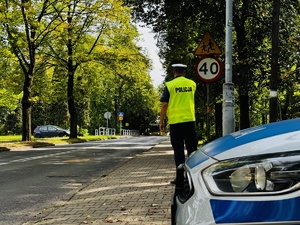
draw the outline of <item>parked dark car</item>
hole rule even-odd
[[[68,136],[70,135],[70,131],[59,127],[54,125],[41,125],[43,126],[38,126],[35,128],[33,133],[35,138],[52,137],[59,137]]]

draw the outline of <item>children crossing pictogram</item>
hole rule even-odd
[[[200,43],[199,44],[194,54],[197,55],[212,55],[210,54],[220,55],[222,53],[219,47],[212,37],[208,31],[204,36]]]

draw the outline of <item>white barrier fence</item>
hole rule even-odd
[[[139,135],[139,131],[137,130],[122,129],[121,135],[126,136],[138,136]]]
[[[95,136],[105,135],[109,136],[112,135],[112,136],[116,135],[116,130],[117,129],[113,128],[99,127],[99,129],[95,129]]]
[[[114,128],[99,127],[98,129],[95,129],[95,136],[107,135],[108,136],[112,135],[112,136],[116,135],[116,129]],[[137,136],[139,135],[139,131],[137,130],[122,129],[121,134],[121,135],[126,136]]]

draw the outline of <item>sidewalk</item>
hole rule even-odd
[[[171,214],[170,207],[171,195],[174,188],[169,182],[175,178],[175,167],[172,148],[168,139],[147,151],[134,157],[118,168],[110,173],[105,177],[100,177],[90,184],[73,195],[70,199],[50,208],[46,210],[36,217],[36,221],[24,223],[27,225],[60,225],[73,225],[82,224],[105,225],[109,224],[128,225],[156,225],[160,224],[167,225],[171,224]]]

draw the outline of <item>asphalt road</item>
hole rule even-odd
[[[166,138],[165,137],[153,136],[140,136],[142,137],[125,138],[68,145],[34,149],[4,152],[0,152],[0,225],[18,225],[30,220],[45,207],[50,205],[57,201],[71,197],[74,193],[82,188],[91,182],[93,178],[105,175],[135,155],[149,149]]]

